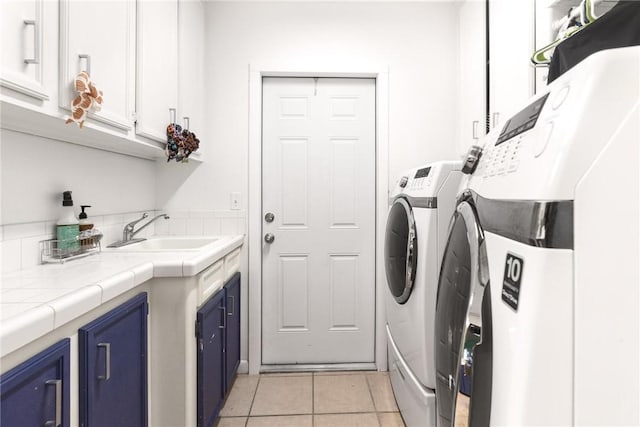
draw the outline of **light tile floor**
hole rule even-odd
[[[221,412],[221,417],[217,427],[405,427],[396,404],[387,372],[371,372],[335,372],[246,375],[239,375],[236,380]]]

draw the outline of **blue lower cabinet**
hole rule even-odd
[[[238,272],[225,284],[224,288],[226,293],[227,315],[225,339],[225,395],[229,391],[237,372],[240,361],[240,280],[240,273]]]
[[[148,425],[147,352],[147,326],[148,306],[146,293],[141,293],[104,315],[79,330],[79,383],[80,427],[144,427]]]
[[[196,329],[197,351],[197,405],[198,427],[206,427],[214,425],[221,408],[224,397],[224,340],[226,321],[225,290],[223,289],[210,298],[197,313]]]
[[[197,395],[198,427],[208,427],[214,425],[237,372],[240,360],[240,273],[236,273],[224,286],[223,288],[211,297],[197,313],[196,329],[197,349]]]
[[[69,382],[70,360],[70,339],[64,339],[11,370],[0,376],[0,426],[5,427],[68,427],[70,423],[70,391]]]

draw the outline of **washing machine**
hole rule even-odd
[[[461,175],[461,161],[440,161],[410,170],[398,182],[393,193],[386,228],[384,256],[388,290],[386,294],[387,331],[390,377],[398,405],[407,426],[420,426],[435,425],[435,368],[433,344],[435,304],[438,274],[447,235],[447,228],[455,206],[455,199]]]
[[[640,46],[597,52],[552,83],[519,110],[502,127],[489,133],[480,149],[465,162],[464,171],[470,174],[467,185],[459,194],[442,263],[436,307],[436,391],[438,426],[539,425],[640,425],[640,314],[639,233],[640,187]]]

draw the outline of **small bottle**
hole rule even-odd
[[[58,243],[58,248],[62,256],[70,255],[76,252],[80,249],[80,245],[77,239],[79,232],[79,224],[73,209],[73,203],[71,195],[71,191],[64,191],[61,214],[57,223],[56,232]]]
[[[91,205],[81,205],[81,212],[79,215],[79,231],[83,238],[86,233],[83,234],[84,231],[90,230],[95,226],[88,218],[85,209],[91,207]],[[84,249],[86,247],[90,248],[94,240],[90,238],[85,238],[80,240],[81,247]]]

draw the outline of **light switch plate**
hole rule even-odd
[[[233,210],[240,210],[240,202],[241,194],[238,192],[231,192],[230,194],[231,198],[230,209]]]

